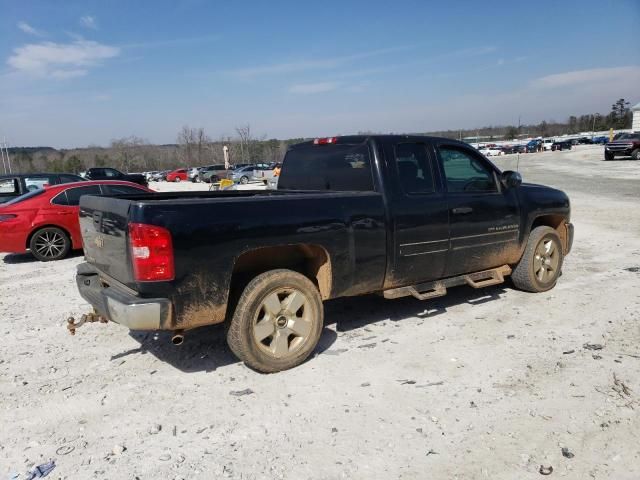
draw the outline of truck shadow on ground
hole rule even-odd
[[[462,304],[479,305],[499,299],[507,290],[505,284],[476,290],[470,287],[459,287],[451,289],[447,296],[421,302],[411,296],[389,301],[378,295],[370,295],[332,300],[325,302],[325,327],[315,352],[309,358],[329,350],[338,338],[338,333],[354,331],[379,322],[400,322],[411,318],[432,319],[447,313],[448,308]],[[208,372],[239,362],[226,345],[225,328],[221,325],[207,327],[202,327],[186,333],[184,343],[180,346],[174,346],[171,342],[171,332],[148,332],[130,331],[129,335],[140,344],[140,347],[111,356],[112,361],[134,354],[150,354],[185,373]],[[335,330],[329,327],[335,324]]]
[[[27,252],[28,253],[21,253],[7,254],[3,259],[4,264],[12,264],[35,263],[39,262],[31,253]],[[66,258],[73,258],[78,257],[83,255],[83,250],[74,250],[70,251]]]

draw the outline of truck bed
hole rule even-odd
[[[81,198],[80,221],[87,261],[105,281],[115,288],[127,288],[141,296],[167,296],[175,307],[173,323],[165,328],[186,328],[223,321],[231,279],[241,257],[241,269],[260,266],[261,255],[268,255],[271,247],[303,245],[324,250],[331,260],[328,298],[376,291],[382,288],[386,266],[386,230],[382,195],[375,192],[291,191],[272,191],[199,192],[146,194],[111,197],[86,196]],[[171,232],[176,270],[174,280],[167,282],[136,282],[133,275],[128,239],[128,223],[143,223],[163,227]],[[247,252],[253,252],[250,257],[242,256]]]

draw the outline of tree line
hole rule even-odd
[[[624,99],[619,99],[612,106],[610,112],[606,114],[596,113],[580,115],[571,115],[564,122],[554,121],[545,121],[535,124],[492,126],[487,126],[479,128],[430,132],[427,134],[456,139],[474,137],[478,136],[490,139],[501,139],[514,140],[521,136],[544,137],[552,137],[567,134],[578,134],[583,132],[604,131],[611,129],[627,129],[632,127],[632,114],[629,102]]]
[[[301,137],[283,140],[254,135],[250,124],[236,127],[234,136],[224,136],[214,140],[201,128],[196,128],[186,125],[178,132],[175,144],[155,145],[138,136],[133,136],[112,140],[108,147],[90,146],[85,148],[59,149],[48,147],[15,147],[9,149],[14,172],[26,173],[40,171],[77,173],[92,167],[110,166],[126,172],[153,171],[224,163],[223,145],[229,147],[230,163],[263,163],[280,162],[289,146],[305,140]],[[423,133],[450,138],[474,137],[515,139],[521,136],[538,136],[547,137],[584,132],[631,128],[632,116],[627,100],[619,99],[612,106],[608,114],[571,115],[565,122],[543,121],[537,124],[493,126],[472,129],[450,130]]]

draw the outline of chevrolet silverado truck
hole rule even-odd
[[[323,300],[374,293],[390,299],[409,296],[424,300],[444,295],[450,287],[466,284],[476,288],[502,283],[509,274],[515,287],[530,292],[544,292],[554,287],[574,240],[567,194],[544,186],[523,183],[518,172],[501,171],[470,145],[453,140],[423,136],[377,135],[321,138],[291,146],[285,155],[277,191],[186,192],[82,197],[79,212],[86,262],[79,265],[76,278],[80,293],[95,309],[79,322],[69,318],[71,333],[84,321],[116,322],[132,330],[172,330],[172,342],[180,345],[186,332],[197,336],[196,327],[225,323],[229,349],[246,364],[259,372],[276,372],[299,365],[313,352],[323,329]]]
[[[614,160],[616,156],[629,156],[635,160],[640,160],[640,132],[638,133],[626,133],[621,135],[613,141],[605,145],[604,158],[606,160]]]

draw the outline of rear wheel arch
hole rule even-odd
[[[29,249],[30,247],[31,240],[36,233],[41,230],[47,228],[56,228],[62,231],[66,235],[74,249],[74,245],[73,238],[69,231],[65,228],[61,226],[54,224],[43,224],[37,226],[32,229],[27,238],[25,246],[26,249]]]
[[[331,261],[330,256],[324,247],[314,244],[293,244],[255,248],[245,251],[235,260],[231,275],[229,299],[230,303],[235,295],[236,299],[244,288],[253,278],[267,271],[278,269],[288,269],[300,273],[312,281],[320,293],[322,300],[330,298],[333,282]]]

